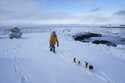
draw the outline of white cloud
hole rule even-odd
[[[43,11],[42,8],[39,7],[35,1],[31,0],[0,0],[0,19],[3,20],[9,20],[13,19],[11,20],[16,19],[23,19],[32,17],[41,15]]]

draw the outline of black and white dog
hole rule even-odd
[[[89,70],[93,70],[94,69],[93,65],[89,64],[86,60],[84,63],[85,63],[85,68],[87,69],[88,67]]]
[[[75,57],[74,56],[73,61],[74,63],[81,64],[80,60],[79,60]]]
[[[74,57],[73,60],[74,63],[76,63],[76,57]]]
[[[94,68],[94,66],[90,64],[86,61],[84,61],[84,66],[86,69],[93,70]],[[78,60],[75,56],[73,59],[73,62],[80,65],[81,64],[82,64],[80,60]]]

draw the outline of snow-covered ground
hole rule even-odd
[[[90,43],[84,43],[76,41],[72,39],[71,35],[80,31],[89,31],[82,28],[76,30],[76,28],[66,29],[62,28],[56,29],[58,28],[53,28],[58,31],[57,32],[59,40],[60,45],[56,50],[56,54],[51,53],[49,50],[49,46],[48,42],[51,31],[47,31],[39,33],[24,33],[22,38],[20,39],[16,39],[10,40],[10,39],[6,37],[2,37],[0,40],[0,47],[1,45],[0,52],[0,83],[125,83],[125,71],[124,73],[125,67],[125,47],[124,45],[120,45],[117,47],[110,47],[103,45],[98,45]],[[90,71],[84,67],[84,61],[87,61],[93,65],[94,65],[94,70]],[[73,58],[76,57],[83,63],[79,65],[73,63]],[[93,30],[91,31],[101,32],[99,31],[101,30],[90,29],[90,31]],[[101,31],[103,33],[105,33],[102,28]],[[118,32],[117,30],[115,31],[110,31],[112,32]],[[123,34],[125,33],[120,32]],[[111,34],[110,32],[108,33]]]

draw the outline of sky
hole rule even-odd
[[[6,24],[13,24],[11,25],[18,24],[125,24],[125,0],[0,0],[0,23],[1,25]]]

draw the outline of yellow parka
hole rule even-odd
[[[50,39],[49,41],[50,45],[55,45],[57,43],[58,45],[58,39],[56,35],[57,34],[51,34]]]

